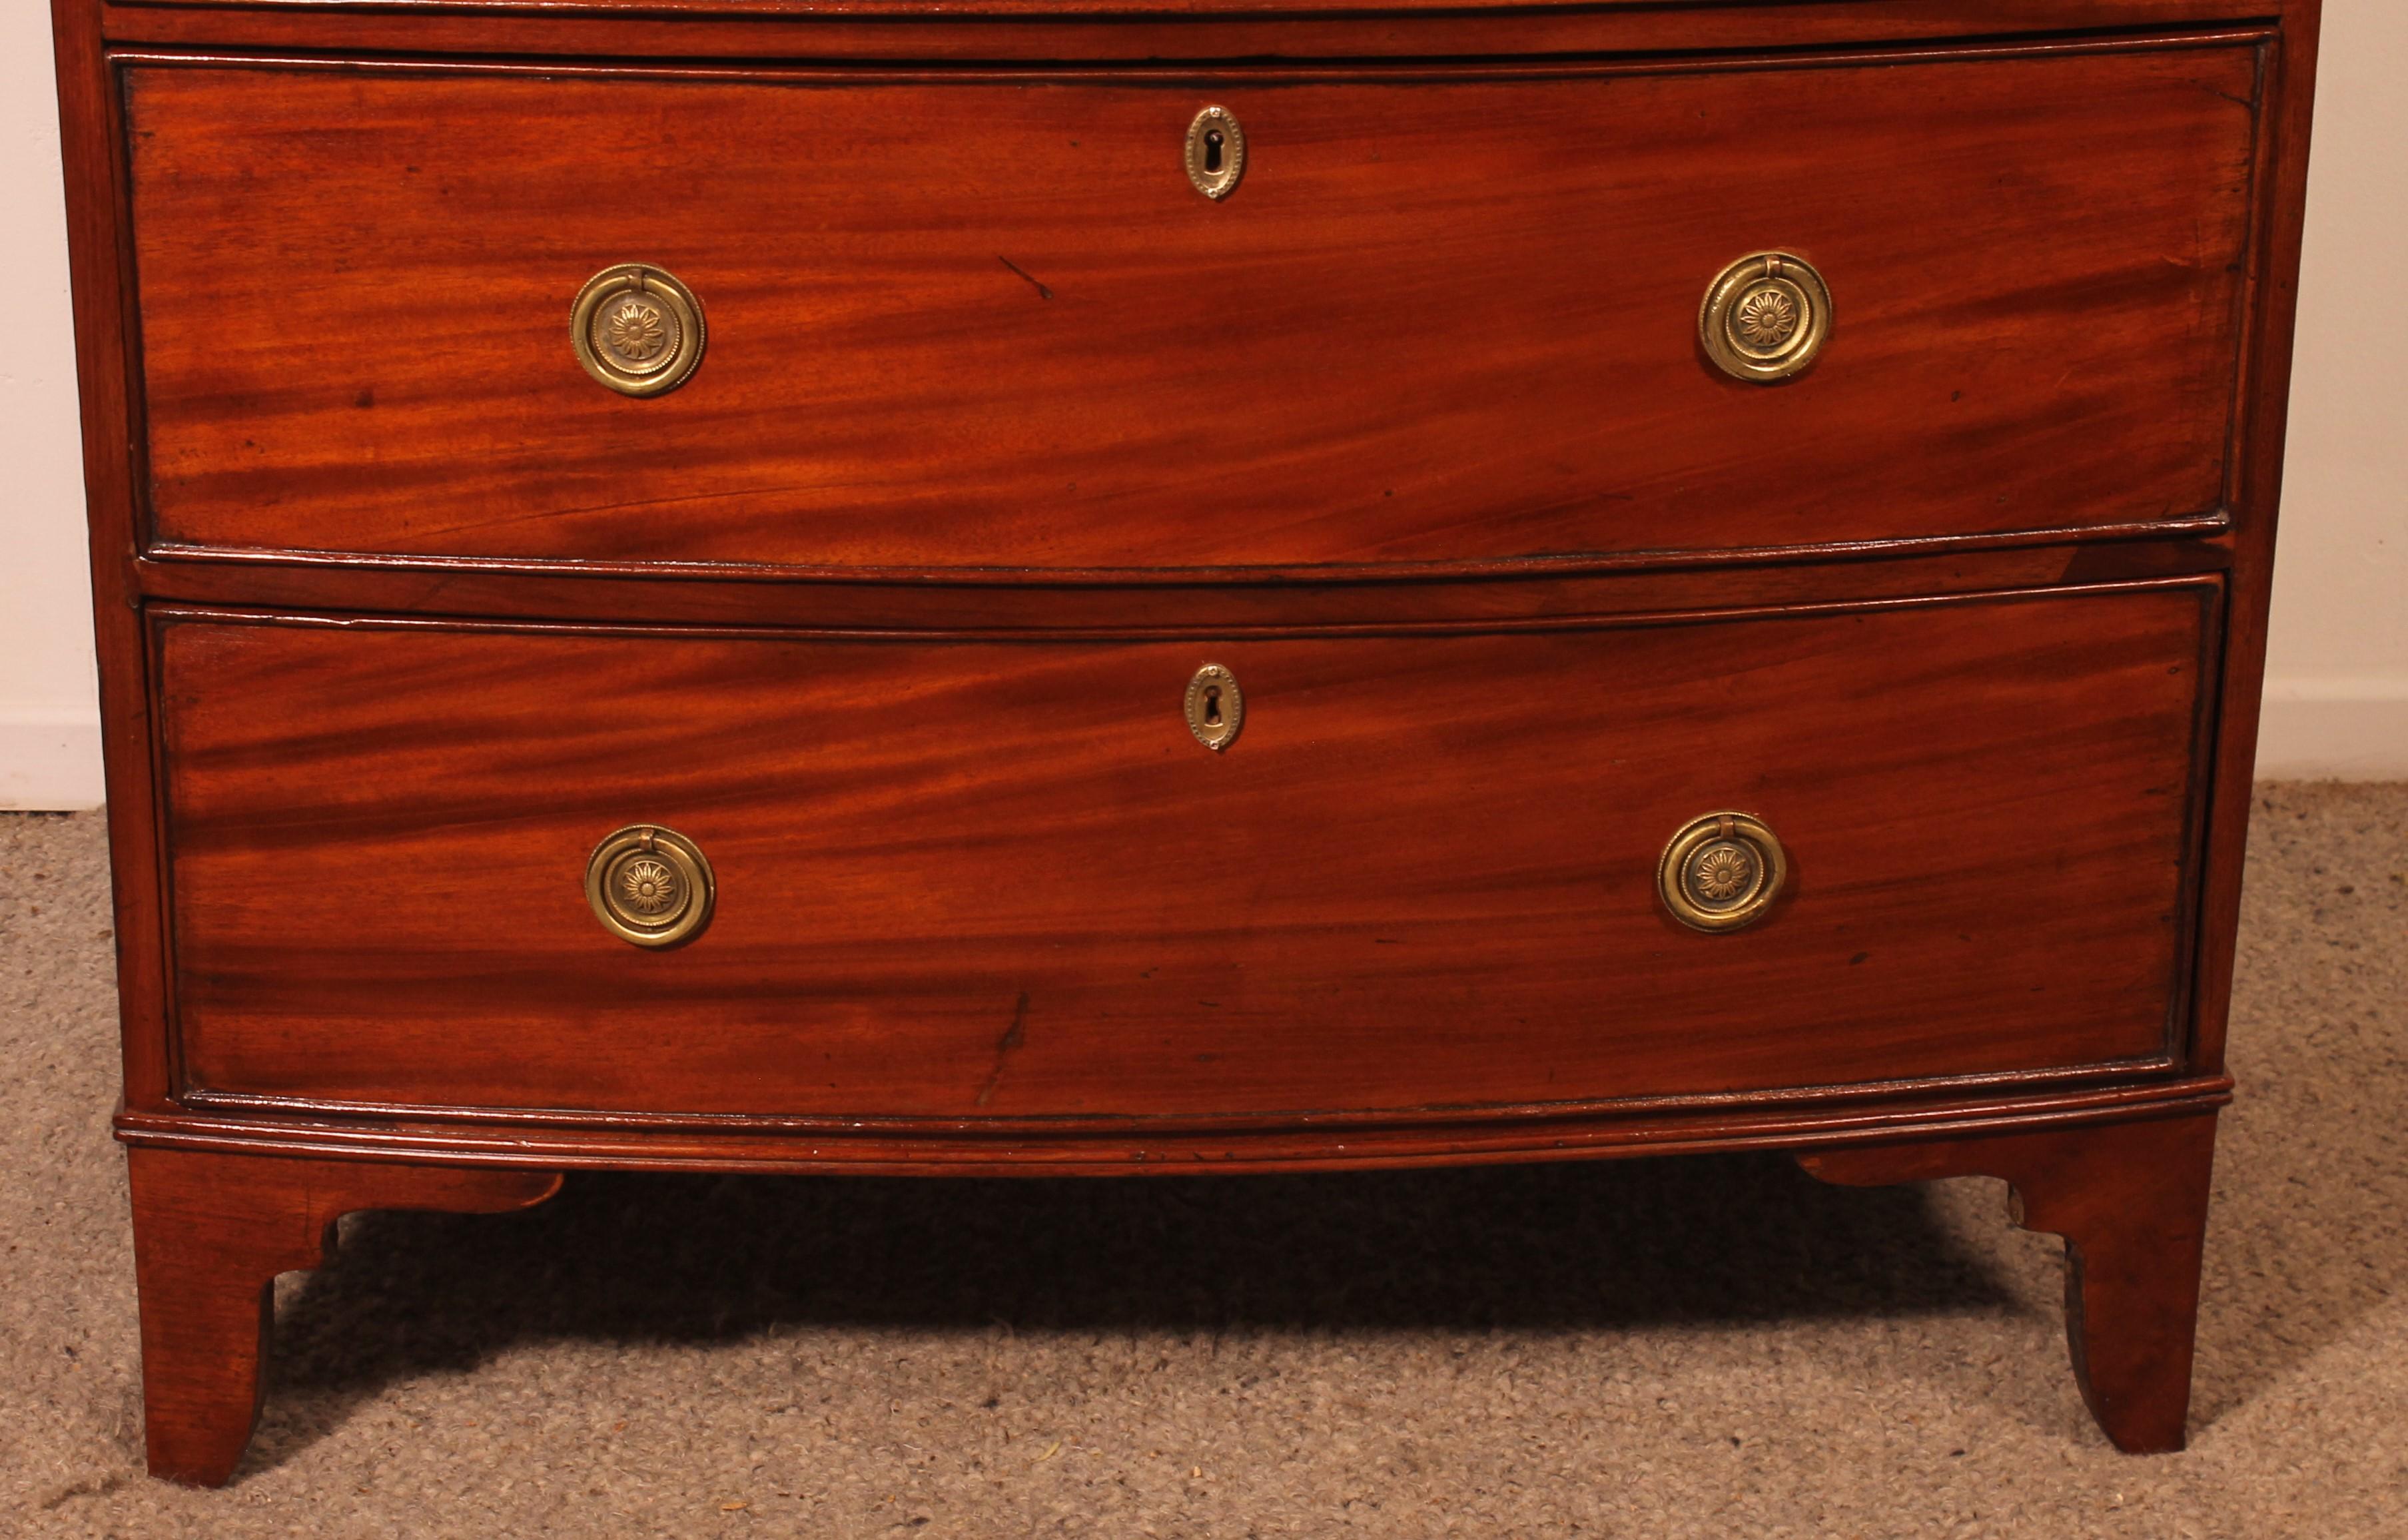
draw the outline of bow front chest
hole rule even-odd
[[[2136,1451],[2182,1443],[2267,606],[2316,17],[2314,0],[1819,0],[1805,4],[1365,0],[56,0],[121,950],[125,1089],[153,1471],[213,1484],[238,1462],[259,1399],[263,1288],[350,1209],[530,1205],[579,1167],[981,1174],[1251,1172],[1772,1148],[1848,1184],[1986,1173],[2016,1185],[2022,1222],[2066,1236],[2074,1365],[2108,1434]]]

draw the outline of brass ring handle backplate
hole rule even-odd
[[[1673,836],[1659,859],[1657,883],[1660,900],[1677,921],[1703,932],[1725,932],[1740,929],[1760,919],[1780,893],[1788,873],[1785,852],[1769,827],[1744,813],[1721,812],[1694,818]]]
[[[1701,343],[1712,361],[1733,379],[1766,383],[1785,380],[1805,370],[1824,345],[1831,326],[1831,300],[1819,272],[1801,259],[1786,252],[1764,252],[1746,256],[1726,267],[1710,285],[1700,308],[1698,325]]]
[[[693,938],[709,923],[715,900],[715,880],[710,864],[694,842],[660,826],[638,825],[619,829],[603,840],[591,855],[585,875],[585,892],[591,909],[607,930],[637,945],[652,948],[666,947]]]
[[[641,264],[621,264],[597,272],[580,291],[571,309],[571,343],[580,363],[594,379],[616,392],[634,396],[658,396],[684,383],[700,365],[708,337],[699,300],[682,282],[658,267]]]

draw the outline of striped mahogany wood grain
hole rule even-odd
[[[193,1087],[396,1103],[958,1118],[1069,1115],[1227,1115],[1735,1091],[2163,1058],[2177,1003],[2193,751],[2212,581],[2095,592],[1590,629],[1143,642],[844,640],[170,619],[161,626],[182,1063]],[[610,939],[587,913],[579,882],[592,844],[629,822],[660,822],[696,840],[717,866],[719,908],[700,941],[660,954]],[[1782,905],[1754,930],[1710,938],[1670,923],[1652,888],[1656,855],[1683,821],[1727,806],[1762,815],[1787,842],[1795,874]],[[1188,674],[1208,659],[1234,669],[1249,702],[1242,737],[1222,756],[1194,742],[1178,709]]]
[[[243,0],[196,5],[181,0],[56,0],[97,12],[103,35],[120,43],[567,57],[817,59],[843,61],[1181,61],[1478,58],[1953,42],[1979,49],[2013,36],[2227,25],[2286,10],[2295,19],[2315,0],[2268,0],[2242,8],[2226,0],[1515,0],[1503,4],[1228,5],[1221,2],[1062,5],[1049,0],[944,8],[938,16],[921,0],[854,6],[722,0],[697,6],[620,0],[530,7],[522,0],[386,0],[368,7],[351,0]]]
[[[1246,1118],[986,1117],[944,1121],[840,1116],[612,1113],[387,1106],[191,1091],[172,1114],[121,1113],[116,1136],[129,1145],[486,1165],[798,1174],[1111,1176],[1366,1170],[1811,1148],[2128,1120],[2219,1109],[2232,1100],[2230,1077],[2137,1072],[2128,1063],[2080,1073],[2046,1070],[1934,1082],[1884,1082],[1787,1097],[1685,1098]]]
[[[1305,75],[857,80],[625,77],[567,69],[132,67],[126,77],[153,533],[173,544],[617,561],[757,562],[848,570],[1397,568],[2140,525],[2222,508],[2250,220],[2258,48],[2229,43],[1811,67],[1576,69],[1379,79]],[[591,272],[630,259],[660,263],[700,292],[711,330],[702,371],[667,397],[629,401],[587,380],[566,344],[567,302]],[[1725,262],[1775,245],[1817,262],[1835,292],[1834,338],[1809,376],[1777,389],[1729,381],[1702,360],[1693,336],[1698,295]],[[1245,181],[1218,206],[1186,186],[1177,152],[1188,118],[1208,100],[1231,107],[1249,132]]]
[[[495,569],[450,558],[409,563],[357,557],[315,562],[216,554],[135,563],[138,590],[151,603],[286,609],[323,613],[414,612],[518,619],[945,632],[1024,631],[1241,635],[1265,629],[1374,627],[1479,621],[1511,623],[1716,610],[1747,610],[2134,581],[2221,570],[2229,557],[2224,540],[2112,541],[1820,562],[1723,561],[1633,572],[1528,575],[1516,581],[1378,583],[1344,580],[1223,583],[1209,580],[1137,583],[797,582],[651,569]]]
[[[152,1469],[222,1480],[256,1408],[260,1279],[312,1259],[322,1220],[358,1204],[502,1207],[549,1189],[513,1166],[1076,1173],[1542,1159],[1778,1144],[1838,1181],[2003,1174],[2076,1252],[2068,1324],[2092,1409],[2123,1447],[2179,1445],[2264,641],[2317,25],[2316,0],[2033,0],[1277,1],[821,0],[54,4],[108,750]],[[612,415],[574,394],[553,316],[621,233],[672,231],[742,338],[666,416]],[[1628,901],[1679,762],[1732,769],[1812,856],[1772,926],[1729,943],[1645,930]],[[754,908],[652,974],[593,944],[561,865],[635,792],[666,794],[717,841]],[[1841,342],[1801,386],[1751,395],[1652,351],[1687,322],[1703,246],[1744,236],[1840,267]],[[919,638],[248,626],[177,613],[192,604],[748,626],[899,626]],[[1237,759],[1183,761],[1165,681],[1188,635],[1279,683]],[[1184,205],[1166,137],[1205,90],[1240,105],[1278,177],[1216,212]],[[2187,587],[1831,614],[1828,601],[2223,570]],[[1042,569],[979,585],[775,581],[904,561],[959,578],[978,560]],[[2033,56],[2025,36],[2192,28],[2125,54]],[[883,1096],[904,1117],[669,1115],[661,1108],[857,1106]],[[277,52],[380,60],[340,86],[258,67]],[[1644,612],[1796,604],[1797,617],[1658,628]],[[1260,887],[1217,885],[1194,840],[1234,836]],[[1365,584],[1373,569],[1498,578],[1541,559],[1540,582]],[[1183,1001],[1200,968],[1246,985],[1233,1015]],[[989,245],[1053,292],[980,287]],[[528,1108],[585,1074],[608,1114]],[[957,152],[970,119],[1024,185]],[[1016,1041],[993,1008],[1017,979],[1031,1001]],[[1532,938],[1598,948],[1508,969]],[[1739,1091],[1616,1101],[1635,1087],[1718,1085]],[[1144,954],[1189,971],[1089,981]],[[642,84],[589,64],[677,59]],[[1856,1073],[1803,1097],[1744,1087]],[[1845,955],[1850,926],[1902,939]],[[1062,66],[1187,59],[1146,74]],[[1004,712],[995,756],[962,746]]]

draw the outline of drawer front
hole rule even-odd
[[[2177,993],[2204,626],[2219,589],[2192,583],[1748,618],[1545,630],[1182,641],[774,639],[180,616],[158,620],[182,1072],[194,1091],[421,1105],[960,1119],[1071,1115],[1231,1116],[1722,1093],[2153,1059],[2166,1053]],[[693,841],[716,875],[708,927],[676,948],[634,946],[599,924],[581,885],[590,851],[627,825],[657,825]],[[1658,853],[1688,820],[1726,809],[1760,817],[1786,848],[1787,884],[1757,924],[1718,935],[1676,924],[1656,895]],[[1235,742],[1207,750],[1182,711],[1186,684],[1205,662],[1227,667],[1244,712]]]
[[[604,562],[681,561],[865,570],[1431,568],[2135,525],[2221,508],[2249,234],[2258,50],[2228,44],[1839,63],[1364,78],[1215,77],[847,81],[493,70],[134,66],[125,73],[152,525],[161,545]],[[656,264],[693,289],[708,329],[699,370],[677,390],[636,399],[589,379],[570,345],[570,304],[590,277],[618,263]],[[1699,303],[1727,263],[1770,248],[1801,256],[1828,281],[1835,324],[1807,373],[1772,386],[1726,377],[1699,346]],[[1182,167],[1184,134],[1207,103],[1232,110],[1248,155],[1232,196],[1201,197]]]

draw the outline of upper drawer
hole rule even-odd
[[[607,562],[684,561],[840,569],[1425,568],[2128,526],[2221,507],[2248,243],[2258,52],[2228,44],[1759,65],[1311,79],[1271,75],[886,79],[383,67],[129,67],[126,81],[153,534],[165,545]],[[709,332],[699,372],[667,395],[631,399],[590,380],[571,352],[569,307],[589,276],[616,263],[657,264],[695,291]],[[1784,385],[1743,384],[1718,372],[1698,344],[1699,300],[1727,263],[1767,248],[1797,252],[1828,281],[1836,322],[1813,368]],[[1233,196],[1200,197],[1182,166],[1189,122],[1209,103],[1235,113],[1248,157]]]

